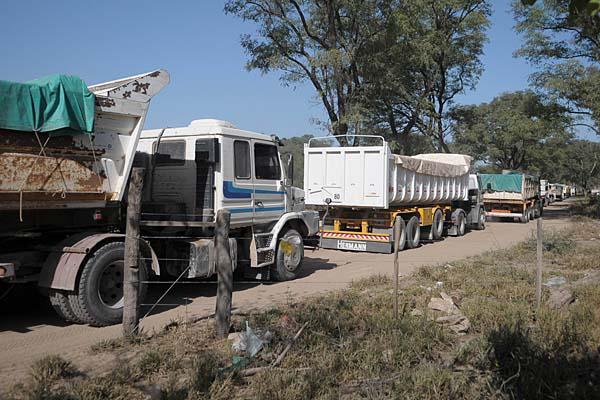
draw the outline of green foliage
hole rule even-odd
[[[360,72],[359,61],[367,56],[366,51],[373,38],[385,32],[385,25],[390,17],[392,1],[366,0],[313,1],[309,0],[228,0],[225,6],[226,13],[237,15],[244,20],[256,23],[258,30],[254,36],[247,35],[242,37],[242,45],[249,56],[247,69],[257,69],[265,73],[277,71],[282,73],[281,78],[284,84],[292,85],[299,81],[308,80],[313,86],[328,115],[332,133],[343,135],[355,128],[359,111],[358,95],[364,78]]]
[[[519,2],[514,2],[514,10],[517,21],[516,30],[524,36],[525,44],[516,53],[541,68],[541,71],[533,75],[533,83],[545,96],[560,101],[563,105],[576,119],[574,124],[600,134],[598,126],[600,119],[600,69],[600,18],[597,14],[600,1],[570,0],[545,0],[533,6],[524,6]]]
[[[489,24],[490,6],[486,0],[251,0],[228,0],[224,11],[257,24],[257,33],[242,37],[242,44],[249,56],[247,67],[265,72],[280,71],[284,85],[292,85],[299,81],[307,81],[312,84],[328,115],[328,126],[333,134],[383,133],[405,154],[423,146],[424,142],[410,139],[418,134],[428,137],[425,143],[429,146],[433,143],[438,150],[449,151],[448,140],[447,110],[458,94],[474,87],[482,71],[481,57]],[[344,138],[339,138],[341,144],[348,141]]]
[[[597,15],[600,11],[600,0],[570,0],[569,5],[569,10],[570,14],[574,17],[578,14],[586,14],[592,16]],[[531,6],[535,4],[538,0],[521,0],[521,3],[525,6]]]
[[[567,156],[562,168],[564,172],[564,176],[567,181],[575,183],[587,191],[591,186],[600,182],[600,143],[583,140],[576,140],[568,146],[566,150]]]
[[[304,160],[304,144],[308,142],[309,139],[313,137],[312,135],[305,135],[281,139],[283,145],[280,149],[281,154],[291,154],[293,157],[293,185],[300,188],[303,188]]]
[[[506,93],[494,98],[491,103],[484,103],[474,106],[463,106],[454,108],[451,114],[454,122],[454,145],[457,150],[472,155],[475,159],[499,170],[504,169],[528,171],[545,177],[552,176],[556,171],[556,163],[564,158],[564,147],[571,138],[568,128],[570,120],[563,107],[555,103],[544,103],[540,97],[531,91]]]

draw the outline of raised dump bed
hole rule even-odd
[[[118,215],[120,202],[123,198],[137,146],[151,98],[169,82],[168,72],[161,70],[156,71],[87,87],[80,78],[58,75],[25,83],[0,81],[0,216],[3,222],[0,233],[26,229],[30,227],[54,229],[58,223],[65,228],[75,225],[107,223]]]

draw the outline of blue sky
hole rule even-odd
[[[313,120],[324,116],[321,106],[315,99],[313,89],[306,84],[293,88],[281,86],[276,75],[263,76],[259,73],[245,71],[246,56],[239,43],[240,34],[252,32],[253,26],[223,13],[223,0],[207,0],[158,2],[134,0],[120,1],[108,0],[102,1],[66,0],[62,1],[4,0],[0,17],[0,55],[0,79],[22,81],[54,73],[76,74],[90,84],[110,80],[159,68],[166,68],[171,73],[171,84],[153,100],[146,127],[183,126],[197,118],[216,118],[229,120],[241,128],[267,133],[274,133],[284,137],[306,133],[323,134]],[[494,14],[483,61],[486,68],[476,90],[460,96],[460,103],[476,103],[490,100],[499,93],[524,88],[531,69],[524,60],[512,58],[512,52],[519,47],[520,39],[513,31],[513,20],[510,10],[510,1],[494,1]]]

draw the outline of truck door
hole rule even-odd
[[[254,223],[258,224],[271,222],[278,219],[285,211],[285,190],[282,180],[282,173],[280,163],[278,147],[274,144],[263,142],[253,141],[254,167]]]
[[[213,220],[214,214],[214,199],[215,177],[215,165],[219,160],[219,144],[218,139],[214,138],[208,139],[197,139],[195,145],[195,153],[196,171],[195,212],[196,216],[195,220],[200,221],[209,221]]]
[[[231,225],[239,224],[248,225],[252,224],[254,211],[254,189],[251,158],[251,146],[250,141],[246,140],[236,139],[233,143],[233,180],[224,179],[223,184],[223,204],[231,213]],[[221,165],[231,163],[230,159],[225,159],[225,153]],[[225,170],[227,168],[221,167]]]

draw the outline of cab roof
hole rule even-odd
[[[218,135],[260,140],[272,142],[277,142],[274,138],[268,135],[239,129],[230,122],[216,119],[199,119],[191,122],[187,127],[169,128],[164,128],[163,138],[167,138],[204,135]],[[144,130],[141,135],[141,139],[152,139],[158,137],[163,129],[153,129],[151,130]]]

